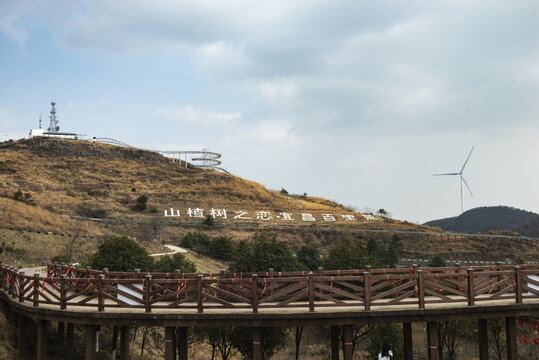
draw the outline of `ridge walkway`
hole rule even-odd
[[[520,266],[491,266],[428,268],[417,267],[390,269],[320,270],[312,272],[286,272],[228,273],[223,270],[218,274],[171,273],[115,272],[47,263],[47,274],[29,275],[1,263],[0,268],[0,299],[13,311],[19,315],[19,333],[23,332],[30,318],[38,319],[37,359],[46,359],[46,329],[49,321],[57,321],[61,326],[63,336],[64,323],[68,323],[67,340],[67,358],[72,357],[73,324],[86,326],[86,359],[95,359],[96,326],[110,325],[121,328],[121,359],[129,359],[129,327],[135,325],[165,326],[165,359],[176,359],[176,340],[181,360],[187,359],[188,344],[186,335],[188,327],[210,327],[235,326],[252,328],[253,344],[253,359],[261,359],[261,327],[315,326],[330,325],[334,338],[342,325],[344,360],[352,360],[352,325],[361,323],[403,322],[405,359],[412,359],[412,343],[411,322],[427,322],[428,359],[437,359],[436,322],[459,319],[477,319],[478,325],[480,359],[488,359],[487,318],[506,317],[508,359],[517,359],[516,328],[516,316],[539,316],[539,264]],[[332,359],[339,358],[339,343],[332,340]],[[24,338],[19,336],[19,349],[24,350]],[[179,328],[180,337],[175,337],[175,328]]]

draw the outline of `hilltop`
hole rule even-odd
[[[402,255],[406,257],[431,257],[438,254],[448,258],[505,260],[517,251],[528,261],[539,257],[536,242],[528,240],[490,239],[467,240],[456,236],[449,241],[435,240],[418,236],[418,232],[443,232],[440,228],[410,223],[371,214],[363,214],[330,200],[313,196],[292,196],[231,174],[182,166],[173,160],[149,151],[101,144],[89,141],[42,138],[34,138],[0,144],[0,238],[18,238],[16,246],[27,247],[24,236],[14,236],[14,231],[37,231],[67,235],[82,234],[95,243],[104,235],[116,233],[130,235],[149,245],[155,239],[176,245],[187,232],[200,230],[214,237],[223,235],[239,240],[250,238],[257,231],[270,231],[289,243],[293,250],[298,250],[304,243],[316,246],[323,252],[342,240],[366,241],[370,236],[387,243],[394,234],[381,232],[362,232],[357,230],[398,231],[413,232],[398,234],[404,244]],[[50,240],[49,258],[57,254],[61,239]],[[12,200],[17,191],[24,201],[27,196],[35,206],[31,206]],[[215,225],[201,225],[209,214]],[[47,242],[41,237],[32,243]]]
[[[471,233],[509,233],[532,237],[539,237],[539,215],[531,212],[511,207],[503,206],[495,206],[491,207],[480,207],[469,210],[456,217],[447,218],[426,222],[425,225],[439,227],[445,230],[449,231]]]

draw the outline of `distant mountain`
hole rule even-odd
[[[426,222],[424,225],[439,227],[445,230],[457,232],[474,233],[483,233],[504,232],[517,233],[521,235],[533,237],[539,237],[539,215],[535,213],[511,207],[503,206],[494,206],[492,207],[480,207],[469,210],[456,217],[447,218]]]

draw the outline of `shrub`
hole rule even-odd
[[[36,206],[35,200],[30,197],[32,197],[31,194],[27,193],[23,193],[23,192],[19,190],[20,191],[15,192],[13,196],[13,199],[16,201],[22,202],[28,205],[32,206]]]
[[[148,198],[146,195],[142,195],[138,197],[136,201],[137,201],[135,208],[139,211],[143,211],[146,209],[147,205]]]
[[[432,267],[445,267],[446,265],[446,263],[444,259],[439,255],[437,255],[433,257],[429,263],[429,266]]]
[[[210,215],[208,215],[202,223],[204,225],[208,226],[212,226],[216,223],[215,222],[212,216]]]
[[[182,254],[177,253],[170,256],[162,256],[157,259],[153,264],[152,271],[159,272],[173,272],[177,269],[181,270],[182,273],[195,273],[197,270],[195,265],[190,261]]]

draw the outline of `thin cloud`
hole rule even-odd
[[[183,107],[165,107],[154,110],[150,113],[175,121],[184,122],[201,123],[205,125],[224,125],[241,118],[242,114],[238,112],[217,112],[207,111],[190,106],[185,106]]]

